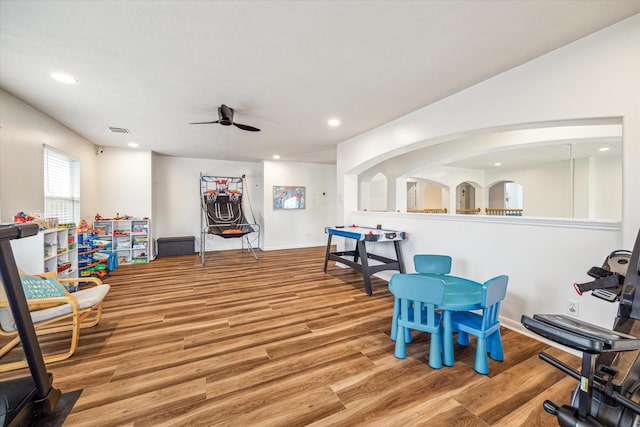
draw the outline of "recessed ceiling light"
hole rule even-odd
[[[129,147],[136,148],[140,145],[139,144],[135,142],[129,142],[128,145]]]
[[[503,164],[499,162],[495,162],[497,163],[494,163],[494,166],[498,167],[502,165]]]
[[[601,147],[603,148],[599,148],[600,153],[601,152],[605,152],[610,150],[610,148],[608,147]]]
[[[340,125],[340,120],[335,118],[331,118],[333,119],[328,120],[328,125],[332,127],[336,127]]]
[[[273,159],[277,160],[280,159],[280,156],[276,154],[277,155],[273,155]]]
[[[69,84],[73,84],[77,83],[77,79],[67,74],[55,72],[51,73],[51,77],[57,81]]]

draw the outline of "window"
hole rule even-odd
[[[45,147],[44,152],[44,210],[45,218],[49,218],[54,217],[58,218],[60,224],[67,223],[79,223],[80,219],[80,162]]]

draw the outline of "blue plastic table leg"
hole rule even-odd
[[[442,347],[443,351],[443,364],[447,366],[454,366],[453,336],[452,315],[451,311],[447,310],[442,310],[442,324],[443,332],[442,337],[443,343]]]

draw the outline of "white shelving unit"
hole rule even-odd
[[[56,272],[59,278],[65,278],[78,277],[78,262],[77,239],[77,227],[72,227],[68,228],[48,229],[43,231],[44,259],[44,272]]]
[[[112,252],[116,254],[118,260],[118,264],[130,264],[145,263],[149,262],[150,256],[150,221],[146,219],[133,219],[129,220],[96,220],[93,225],[94,230],[99,230],[99,239],[106,241],[111,242],[110,246],[100,251],[102,252]]]
[[[78,277],[77,227],[50,229],[41,230],[36,236],[12,241],[12,246],[17,263],[21,269],[30,274],[36,274],[46,272],[55,272],[59,278],[71,278]]]

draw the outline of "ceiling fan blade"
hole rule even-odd
[[[217,119],[216,121],[200,122],[188,123],[191,124],[215,124],[220,122]]]
[[[251,131],[256,132],[260,131],[260,129],[251,126],[238,123],[235,123],[234,121],[233,125],[243,130],[247,131]]]

